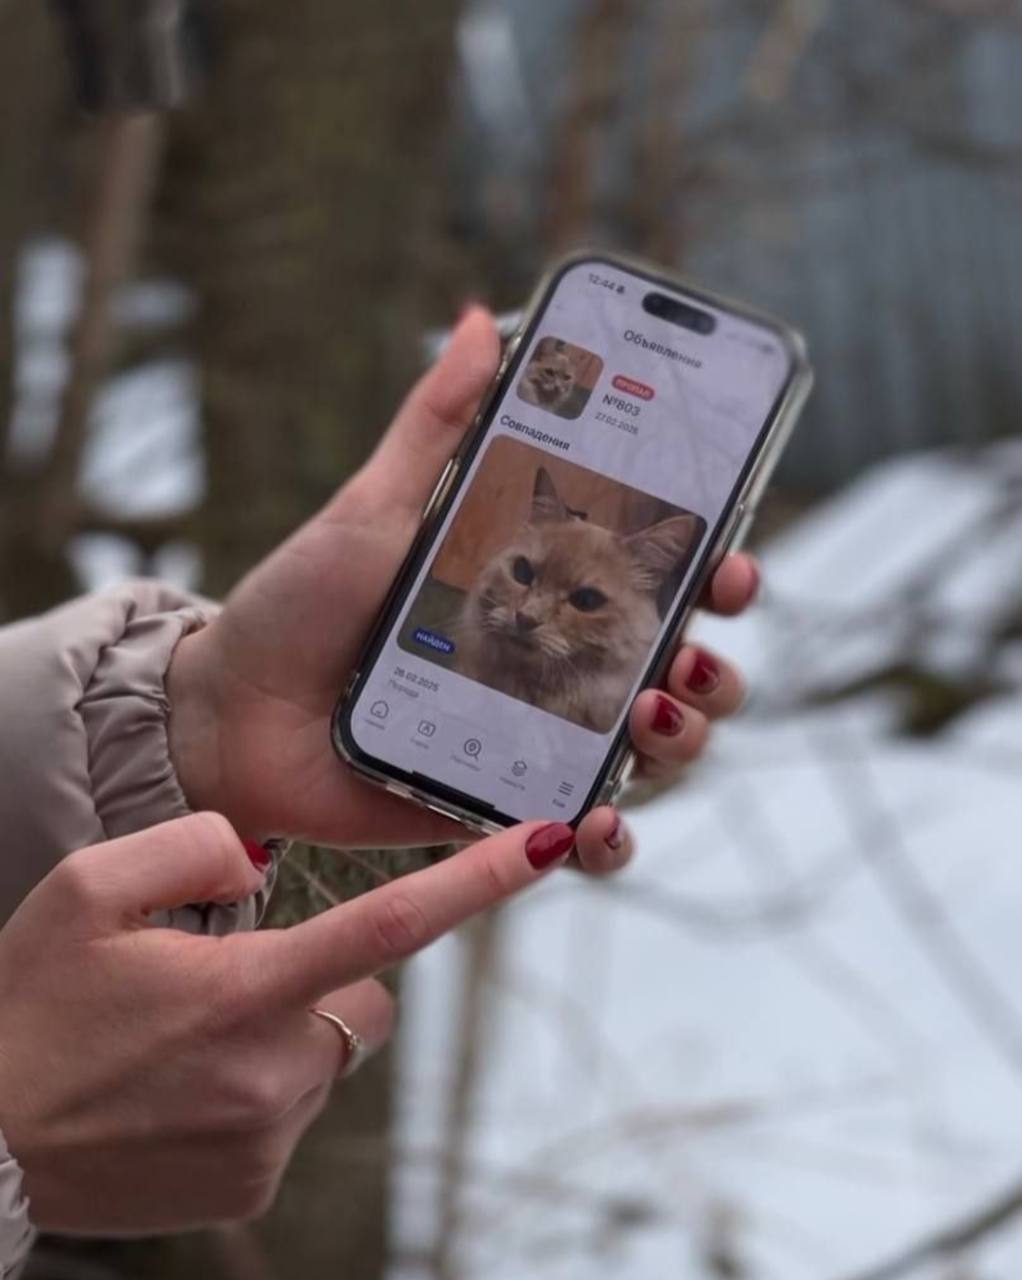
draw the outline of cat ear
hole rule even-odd
[[[559,495],[552,479],[544,467],[540,467],[536,474],[533,493],[531,520],[535,523],[568,520],[568,511]]]
[[[656,590],[692,547],[700,531],[702,521],[691,512],[663,521],[626,538],[625,542],[640,567],[644,579],[643,586]]]

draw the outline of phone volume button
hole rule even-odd
[[[426,520],[432,515],[444,499],[457,470],[458,462],[457,458],[451,458],[447,463],[423,510],[422,519]]]
[[[635,763],[635,758],[633,750],[628,750],[623,753],[621,758],[614,767],[604,786],[601,798],[601,803],[613,803],[615,798],[627,780]]]
[[[720,557],[726,555],[743,524],[747,505],[743,502],[737,504],[733,510],[728,526],[720,544],[719,553]]]

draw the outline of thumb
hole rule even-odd
[[[192,815],[76,852],[64,861],[58,870],[71,877],[86,899],[117,919],[141,919],[160,909],[171,909],[192,903],[237,901],[258,890],[264,882],[263,874],[256,869],[227,819],[216,813],[209,812]]]
[[[438,361],[413,389],[360,476],[363,499],[391,513],[400,507],[417,520],[444,466],[456,450],[499,366],[500,340],[492,315],[483,307],[473,306],[465,313]]]

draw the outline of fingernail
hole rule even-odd
[[[758,563],[754,560],[750,561],[753,578],[753,583],[751,597],[753,601],[759,596],[762,586],[762,575]]]
[[[663,695],[657,697],[656,708],[653,716],[652,727],[655,732],[664,736],[673,737],[679,735],[684,726],[684,718],[682,713],[675,703]]]
[[[621,849],[624,843],[624,835],[623,824],[619,814],[615,818],[614,826],[605,838],[605,843],[608,848],[615,852]]]
[[[572,828],[562,823],[552,823],[533,832],[526,843],[526,854],[529,862],[534,869],[543,870],[558,862],[566,859],[574,847],[575,841],[575,834]]]
[[[686,683],[689,690],[700,695],[707,695],[715,691],[720,682],[720,671],[716,661],[708,654],[702,651],[698,651],[696,659]]]
[[[265,872],[269,866],[272,860],[271,854],[263,845],[255,841],[245,839],[243,843],[249,859],[258,871]]]
[[[481,304],[474,298],[470,298],[462,302],[457,318],[457,323],[461,323],[470,312]]]

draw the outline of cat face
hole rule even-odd
[[[529,366],[526,377],[526,382],[534,397],[536,403],[546,406],[563,404],[570,396],[575,386],[575,373],[571,362],[567,355],[552,348],[544,352],[537,352]]]
[[[519,663],[570,664],[580,672],[623,666],[634,667],[660,626],[655,600],[657,591],[691,545],[698,527],[694,515],[677,516],[627,537],[570,515],[548,473],[541,467],[536,476],[531,516],[514,541],[485,568],[471,597],[473,620],[502,648],[507,660]]]

